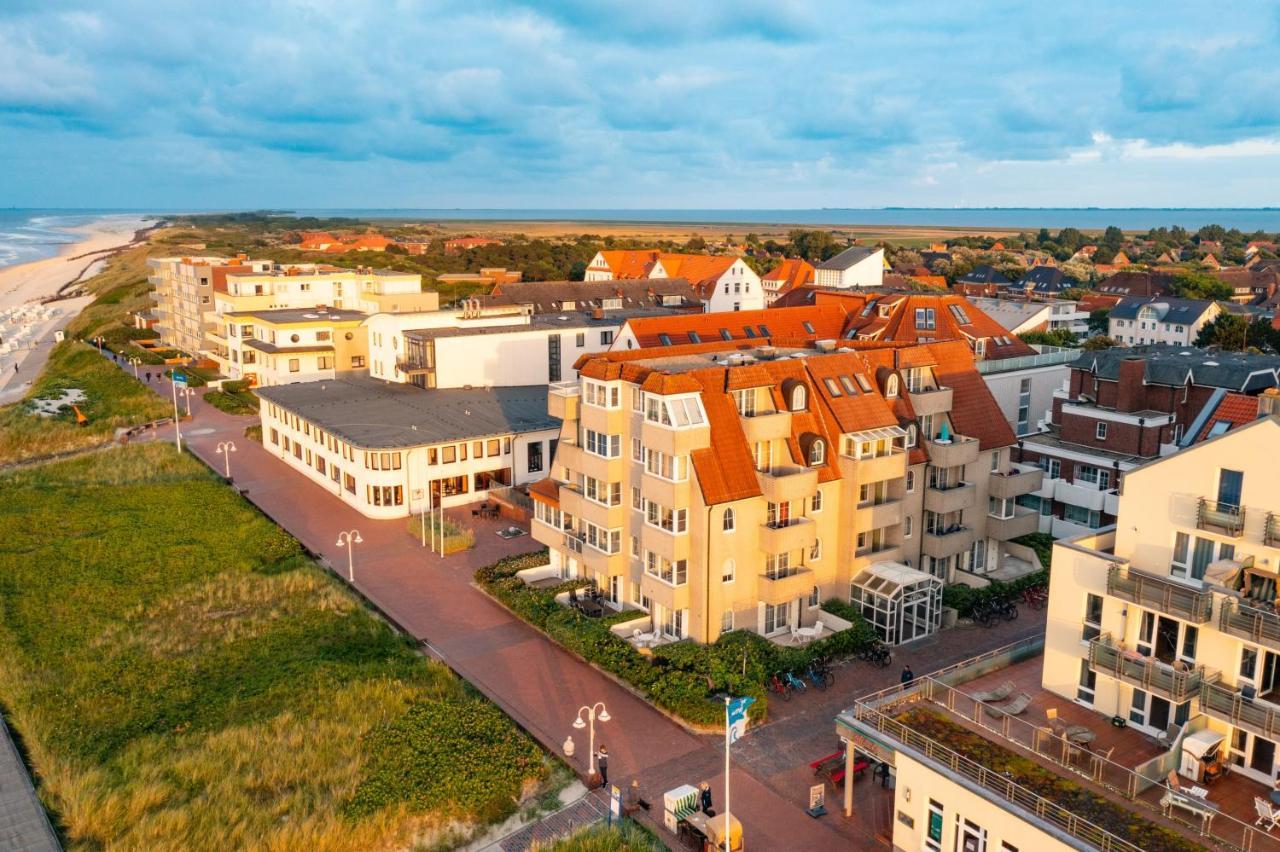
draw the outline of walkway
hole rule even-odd
[[[193,419],[183,424],[184,445],[218,472],[224,469],[217,443],[233,439],[232,475],[247,498],[345,577],[347,551],[335,544],[339,530],[359,529],[364,542],[355,549],[355,587],[434,655],[481,691],[551,751],[560,754],[566,735],[574,734],[576,755],[571,764],[585,774],[587,742],[570,726],[581,706],[604,700],[613,719],[597,729],[597,743],[609,746],[611,778],[616,782],[640,778],[644,797],[655,803],[655,810],[643,818],[660,836],[669,837],[661,827],[661,792],[681,784],[710,780],[719,808],[723,789],[723,739],[693,735],[622,686],[569,653],[495,603],[471,583],[474,571],[506,555],[540,548],[529,536],[507,541],[496,536],[497,523],[464,519],[476,532],[476,548],[444,558],[428,552],[408,532],[404,520],[373,521],[360,514],[327,489],[297,474],[281,459],[242,433],[256,419],[226,415],[194,396]],[[806,762],[835,749],[834,716],[857,695],[897,681],[898,668],[873,672],[864,662],[837,670],[837,687],[824,696],[801,696],[779,710],[778,721],[752,732],[734,748],[732,807],[754,849],[826,849],[854,842],[865,848],[888,843],[857,817],[814,820],[804,813],[810,778]],[[1006,630],[949,632],[945,639],[913,649],[907,657],[920,674],[1011,641]],[[1026,616],[1012,628],[1026,634],[1038,628]],[[168,398],[168,381],[152,381],[155,391]],[[961,634],[974,643],[953,641]]]
[[[26,767],[13,741],[7,726],[0,720],[0,787],[0,849],[30,852],[61,852],[62,848],[50,824],[44,809],[36,794]]]

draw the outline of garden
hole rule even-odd
[[[915,706],[894,718],[913,732],[937,742],[997,774],[1002,775],[1070,812],[1148,852],[1190,852],[1204,848],[1170,829],[1141,818],[1131,810],[1088,789],[1083,785],[991,741],[929,708]]]
[[[259,400],[249,387],[251,383],[247,380],[228,380],[222,382],[220,389],[207,392],[203,396],[204,401],[225,413],[242,416],[257,415],[259,411]]]
[[[420,541],[425,537],[428,543],[437,542],[437,548],[443,531],[444,554],[449,555],[470,549],[475,546],[475,532],[446,517],[442,523],[438,514],[433,514],[424,521],[423,512],[415,515],[410,515],[406,521],[406,531],[413,538]]]
[[[767,714],[766,676],[775,671],[802,669],[809,661],[820,658],[832,660],[853,655],[875,639],[873,631],[853,607],[836,599],[823,603],[824,609],[852,622],[854,626],[801,647],[781,647],[750,631],[734,629],[708,645],[685,641],[658,646],[647,656],[610,630],[610,625],[644,615],[640,611],[628,610],[593,619],[554,601],[557,594],[587,584],[579,579],[546,588],[531,588],[515,575],[518,570],[547,564],[546,550],[509,558],[475,572],[476,581],[483,589],[517,615],[581,658],[631,685],[654,704],[690,724],[708,728],[723,728],[724,695],[755,697],[749,712],[754,720],[763,720]]]
[[[955,609],[960,617],[970,617],[973,612],[990,604],[994,601],[1017,600],[1024,591],[1031,588],[1047,588],[1049,581],[1049,568],[1052,554],[1053,536],[1043,533],[1032,533],[1012,540],[1016,543],[1033,548],[1040,561],[1042,569],[1007,582],[992,580],[988,586],[979,588],[956,583],[948,584],[943,591],[943,605]]]
[[[166,445],[148,443],[27,468],[0,478],[0,703],[25,746],[44,800],[67,848],[326,850],[432,846],[464,828],[504,819],[547,778],[549,759],[515,724],[442,666],[420,657],[410,641],[370,613],[335,579],[305,558],[299,545],[195,460]]]

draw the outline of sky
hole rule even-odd
[[[264,207],[705,208],[1080,206],[1280,206],[1280,4],[1243,0],[1229,4],[1073,2],[793,2],[786,0],[552,0],[548,2],[299,0],[168,2],[4,0],[0,4],[0,207],[133,207],[153,209],[247,209]]]

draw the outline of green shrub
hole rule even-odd
[[[588,585],[582,580],[569,581],[547,589],[533,589],[514,576],[518,570],[546,564],[546,551],[505,559],[475,572],[476,582],[524,620],[546,632],[557,643],[643,692],[656,705],[691,723],[713,727],[724,723],[724,695],[756,697],[749,713],[753,719],[762,720],[767,714],[766,676],[775,671],[800,669],[816,658],[836,658],[853,655],[876,636],[857,610],[847,604],[838,614],[854,623],[852,628],[829,635],[802,648],[780,647],[754,632],[742,630],[729,631],[707,646],[688,641],[660,645],[647,656],[608,629],[610,624],[644,616],[640,611],[626,611],[594,620],[555,602],[556,595],[571,588]]]

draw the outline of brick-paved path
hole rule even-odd
[[[61,852],[61,847],[34,789],[26,767],[4,723],[0,720],[0,849],[30,852]]]
[[[242,434],[257,419],[227,415],[208,405],[197,394],[192,401],[193,419],[183,423],[184,445],[219,473],[224,465],[216,450],[219,440],[235,440],[232,476],[247,498],[346,578],[346,550],[335,545],[339,530],[358,528],[365,542],[356,548],[355,587],[552,751],[559,754],[566,735],[574,734],[577,756],[570,762],[580,774],[586,771],[587,740],[570,726],[580,706],[604,700],[613,719],[597,727],[597,744],[607,743],[614,782],[640,778],[643,794],[660,812],[662,791],[684,783],[711,782],[718,808],[723,806],[723,739],[694,735],[503,609],[472,584],[473,572],[505,555],[539,549],[529,536],[507,541],[495,535],[499,523],[478,521],[462,510],[466,524],[476,530],[476,548],[444,558],[428,553],[407,533],[404,520],[373,521],[346,505],[328,489],[301,477],[272,452]],[[859,849],[888,844],[869,821],[837,815],[814,821],[803,812],[812,778],[806,763],[835,749],[834,716],[858,695],[897,682],[900,661],[910,661],[918,675],[1007,643],[1043,627],[1043,613],[1035,620],[1026,612],[1019,621],[990,630],[952,631],[895,655],[895,666],[879,672],[859,662],[837,669],[837,685],[827,693],[798,696],[788,706],[779,702],[774,722],[750,734],[734,747],[732,810],[742,822],[747,843],[759,850],[828,849],[854,842]],[[665,840],[673,839],[660,827],[661,812],[641,818]],[[151,382],[159,395],[169,399],[168,381]],[[172,439],[172,430],[163,430],[155,437]]]

